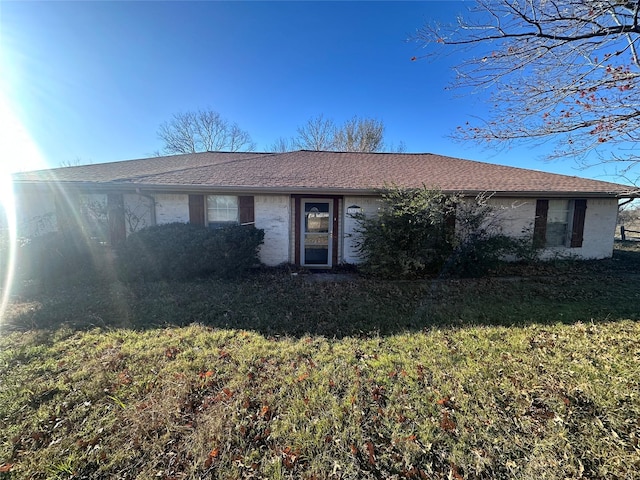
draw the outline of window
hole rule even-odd
[[[189,195],[189,211],[190,223],[201,225],[208,225],[215,228],[221,227],[227,225],[237,224],[251,226],[255,224],[254,203],[254,196],[206,195]]]
[[[218,227],[231,224],[235,224],[239,222],[238,196],[220,195],[211,195],[207,197],[207,223],[209,226]]]
[[[548,201],[548,205],[546,231],[545,246],[550,247],[556,247],[567,245],[568,228],[570,213],[570,200],[560,200],[556,199]]]
[[[584,226],[586,210],[586,200],[582,199],[571,200],[567,199],[537,200],[534,228],[534,245],[541,247],[557,247],[568,246],[572,248],[582,247]]]
[[[78,199],[79,200],[80,220],[83,231],[87,238],[101,244],[106,244],[110,241],[109,234],[109,211],[113,217],[114,213],[113,208],[109,209],[108,206],[113,207],[113,197],[108,198],[112,203],[107,205],[107,195],[101,194],[81,194]]]

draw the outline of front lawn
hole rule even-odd
[[[311,281],[310,275],[264,271],[238,281],[155,282],[131,287],[114,281],[69,284],[44,293],[25,290],[12,302],[0,335],[0,478],[337,478],[489,478],[640,478],[640,262],[640,249],[627,243],[612,260],[582,263],[560,262],[536,268],[508,266],[490,278],[465,280],[435,279],[419,282],[390,282],[354,277],[338,282]]]

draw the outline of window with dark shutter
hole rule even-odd
[[[444,234],[447,241],[453,242],[455,237],[456,217],[456,213],[455,209],[446,214],[444,220]]]
[[[124,209],[124,200],[122,194],[107,194],[107,216],[109,236],[109,241],[112,246],[116,246],[123,242],[126,238],[126,231]]]
[[[578,199],[574,201],[574,206],[572,230],[570,245],[571,248],[577,248],[582,247],[587,204],[586,199]]]
[[[57,230],[60,232],[65,232],[69,231],[72,227],[73,218],[72,213],[72,207],[70,206],[74,200],[67,196],[61,195],[57,195],[55,199],[55,206],[56,220]]]
[[[205,206],[204,195],[189,195],[189,221],[191,224],[205,226]]]
[[[539,248],[548,247],[566,247],[577,248],[582,247],[587,204],[586,199],[567,200],[563,199],[537,200],[534,227],[534,246]]]

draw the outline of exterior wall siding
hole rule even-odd
[[[290,223],[289,234],[289,262],[294,263],[296,258],[295,245],[295,239],[296,235],[295,228],[296,222],[295,215],[296,217],[295,206],[295,199],[291,197],[289,200],[289,212],[290,210],[289,219]]]
[[[176,222],[187,223],[189,222],[188,194],[155,194],[156,205],[155,209],[156,223],[161,224],[172,223]]]
[[[550,249],[546,249],[542,254],[542,258],[552,258],[556,256],[571,256],[582,259],[598,259],[609,258],[612,256],[616,224],[617,218],[618,204],[616,199],[590,199],[587,200],[586,216],[585,217],[583,242],[581,247],[575,248],[562,247]]]
[[[294,201],[290,195],[255,195],[255,227],[265,230],[265,239],[260,251],[260,258],[268,266],[294,261],[295,236]],[[542,258],[550,259],[559,256],[571,256],[584,259],[597,259],[610,257],[612,253],[617,215],[617,200],[613,198],[588,198],[584,228],[584,239],[581,247],[575,248],[564,247],[548,248],[542,251]],[[125,208],[138,217],[137,227],[127,223],[127,233],[155,224],[189,221],[188,194],[155,193],[155,210],[152,199],[132,193],[124,195]],[[19,225],[19,235],[30,236],[56,230],[56,199],[52,190],[43,188],[20,192],[18,201],[17,218]],[[347,208],[354,205],[360,207],[365,214],[371,216],[375,215],[380,205],[378,196],[351,196],[347,195],[341,200],[337,214],[339,219],[338,244],[338,262],[358,264],[360,260],[355,244],[357,223],[347,212]],[[496,208],[494,219],[500,224],[502,233],[517,237],[532,238],[536,204],[536,198],[493,198],[488,202]],[[107,201],[105,194],[86,194],[81,196],[85,200]]]
[[[264,242],[260,249],[259,255],[262,262],[267,265],[272,266],[290,262],[290,233],[293,229],[291,226],[291,216],[290,197],[287,195],[258,195],[254,196],[255,224],[256,228],[263,229],[265,232]]]
[[[608,258],[612,256],[617,213],[617,199],[588,198],[584,227],[584,239],[581,247],[573,248],[566,246],[543,249],[540,253],[541,258],[546,260],[558,257],[573,257],[581,259],[599,259]],[[497,207],[497,214],[503,222],[504,229],[503,233],[516,237],[531,237],[533,232],[533,224],[535,220],[536,199],[497,198],[490,199],[490,203]]]
[[[345,196],[343,201],[342,216],[341,220],[343,227],[343,240],[342,263],[355,264],[360,263],[361,260],[358,254],[355,242],[357,238],[356,229],[358,224],[354,218],[346,212],[350,206],[356,206],[360,207],[365,215],[370,216],[375,216],[380,206],[380,198],[372,196]]]
[[[49,189],[45,190],[35,190],[20,194],[19,198],[16,202],[16,212],[17,232],[19,237],[29,237],[39,235],[57,230],[57,223],[55,207],[55,196]]]
[[[338,229],[336,237],[337,244],[337,249],[338,255],[337,260],[339,264],[344,263],[344,245],[345,247],[344,223],[342,220],[344,217],[345,210],[344,205],[344,199],[339,199],[338,204],[338,212],[334,212],[334,216],[337,216],[338,220]]]
[[[290,216],[289,195],[255,195],[254,199],[255,227],[265,230],[265,238],[260,250],[259,255],[262,262],[267,265],[273,266],[283,263],[289,262],[289,250]],[[155,194],[156,203],[155,214],[157,224],[177,222],[189,223],[189,200],[187,194]]]
[[[125,224],[127,235],[134,232],[138,231],[143,228],[151,226],[155,224],[154,200],[144,196],[136,194],[124,194],[123,196],[125,213]]]
[[[495,221],[499,228],[499,232],[506,235],[517,238],[533,238],[533,227],[535,218],[536,204],[536,200],[529,198],[490,198],[487,203],[494,208],[494,214],[490,221]]]
[[[582,250],[582,257],[591,259],[608,258],[612,256],[617,218],[618,210],[618,203],[617,199],[588,199],[585,222],[584,239]]]

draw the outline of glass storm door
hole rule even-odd
[[[332,253],[332,235],[333,201],[329,200],[314,200],[302,200],[302,218],[301,265],[311,267],[331,267]]]

